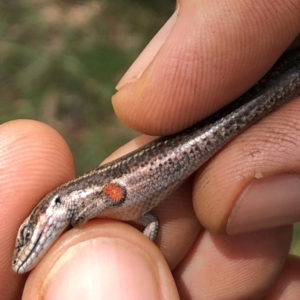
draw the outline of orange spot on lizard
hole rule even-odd
[[[117,184],[108,184],[103,188],[103,192],[110,200],[116,204],[124,199],[125,194],[123,188]]]

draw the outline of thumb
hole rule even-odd
[[[166,299],[179,299],[175,285],[169,268],[158,248],[137,230],[127,224],[114,221],[102,220],[94,220],[82,227],[73,229],[64,234],[53,246],[29,276],[24,290],[23,299],[90,299]]]
[[[249,88],[265,73],[299,33],[300,23],[299,13],[300,9],[300,0],[275,1],[265,0],[244,0],[240,1],[230,0],[223,1],[215,0],[180,0],[175,13],[153,39],[117,85],[118,92],[113,96],[113,106],[119,118],[131,128],[144,133],[154,135],[163,135],[176,132],[192,124],[209,115],[239,96]]]

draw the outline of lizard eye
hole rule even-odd
[[[23,241],[27,242],[27,241],[31,239],[33,233],[33,229],[32,227],[27,225],[28,226],[26,226],[23,228],[21,236],[22,236]]]

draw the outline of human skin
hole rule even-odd
[[[0,126],[0,212],[1,216],[0,237],[0,294],[5,299],[19,299],[23,292],[23,299],[121,299],[201,299],[296,299],[300,292],[300,260],[288,254],[292,236],[292,224],[300,219],[300,196],[299,180],[300,162],[300,99],[296,99],[258,123],[236,138],[203,167],[175,193],[154,210],[162,223],[156,245],[145,238],[138,230],[124,223],[110,220],[94,220],[79,228],[73,229],[61,236],[29,276],[14,274],[11,270],[11,260],[17,228],[46,192],[74,177],[74,164],[69,148],[59,134],[46,125],[33,121],[12,121]],[[236,98],[254,84],[300,34],[300,1],[234,0],[180,0],[175,13],[117,85],[118,91],[113,97],[113,104],[117,115],[126,125],[145,134],[162,135],[176,132],[204,118]],[[152,138],[144,135],[122,147],[106,160],[111,160],[135,149]]]

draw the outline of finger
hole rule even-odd
[[[300,137],[299,133],[300,127],[300,99],[298,98],[253,126],[237,138],[214,157],[196,176],[193,198],[195,211],[201,223],[211,231],[224,232],[235,234],[291,224],[300,220],[300,204],[298,200],[300,196],[299,182],[300,162]]]
[[[0,242],[1,246],[0,265],[0,294],[3,299],[19,299],[22,292],[22,288],[26,277],[13,273],[11,269],[11,263],[15,240],[18,228],[23,221],[29,214],[32,209],[45,193],[74,176],[74,169],[73,162],[69,148],[59,134],[49,127],[41,123],[33,121],[20,120],[6,123],[0,126],[0,204],[1,208],[0,213],[1,224],[0,229]]]
[[[117,86],[119,90],[113,98],[113,106],[119,118],[129,126],[138,131],[154,135],[163,135],[181,130],[211,114],[240,95],[253,85],[272,65],[299,33],[300,25],[300,2],[296,0],[280,1],[258,0],[249,0],[237,1],[233,0],[221,1],[216,1],[180,0],[178,9],[158,35],[147,47],[145,51]]]
[[[193,179],[189,178],[186,182],[164,201],[153,210],[153,213],[158,217],[160,225],[158,235],[155,242],[159,247],[171,269],[175,268],[192,246],[201,229],[201,226],[194,212],[192,201],[192,185]],[[126,144],[110,155],[103,163],[106,163],[137,149],[154,139],[153,137],[145,136],[140,136]]]
[[[254,233],[234,236],[222,235],[213,235],[207,232],[199,239],[184,260],[173,273],[180,295],[181,299],[228,299],[232,300],[239,299],[261,299],[276,281],[284,265],[292,238],[292,226],[282,227]]]
[[[293,299],[297,299],[300,294],[300,261],[299,257],[290,256],[286,262],[282,272],[280,276],[276,282],[274,286],[264,299],[267,300],[276,300]]]
[[[23,299],[84,299],[99,299],[179,299],[172,275],[161,253],[153,243],[130,226],[121,222],[102,220],[94,220],[84,226],[69,231],[57,241],[34,270],[30,274],[24,290]]]

